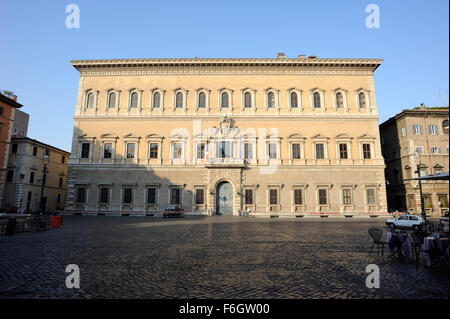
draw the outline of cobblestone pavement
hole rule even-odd
[[[378,257],[376,253],[367,254],[372,242],[367,232],[368,227],[384,227],[383,219],[327,219],[265,219],[234,217],[199,217],[172,219],[154,219],[142,217],[80,216],[65,216],[63,228],[37,233],[22,233],[11,236],[0,236],[0,298],[449,298],[448,268],[440,264],[432,269],[421,266],[416,270],[415,265],[407,262]],[[65,285],[66,276],[65,267],[69,264],[76,264],[80,267],[81,283],[80,289],[68,289]],[[377,289],[366,289],[366,265],[375,263],[380,267],[381,288]]]

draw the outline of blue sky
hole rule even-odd
[[[448,105],[449,69],[449,4],[447,0],[413,1],[367,1],[353,0],[331,1],[246,1],[242,0],[214,1],[135,1],[103,1],[99,0],[43,1],[2,0],[0,6],[0,89],[14,90],[23,106],[22,110],[30,114],[29,136],[63,149],[70,151],[79,74],[68,61],[75,59],[130,58],[251,57],[263,58],[275,57],[277,52],[284,52],[287,57],[296,57],[300,54],[315,55],[321,58],[384,58],[384,63],[375,71],[375,86],[381,122],[404,109],[418,106],[422,101],[428,106]],[[380,29],[368,29],[365,25],[367,14],[364,9],[372,2],[380,7]],[[66,29],[66,6],[73,3],[80,7],[80,29]]]

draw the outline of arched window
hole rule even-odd
[[[251,94],[250,92],[246,92],[244,95],[244,104],[245,108],[250,108],[252,107],[251,102]]]
[[[443,133],[445,134],[449,134],[449,120],[445,119],[444,121],[443,119],[442,125]]]
[[[108,108],[115,108],[116,102],[116,95],[113,91],[113,93],[110,93],[109,96],[108,104]]]
[[[294,92],[293,91],[290,95],[291,103],[291,108],[296,108],[298,107],[298,103],[297,94]]]
[[[228,103],[229,105],[228,99],[229,101],[228,97],[228,93],[227,92],[223,92],[225,93],[222,93],[222,100],[221,107],[224,108],[228,108]]]
[[[360,108],[365,108],[366,106],[366,100],[365,95],[362,91],[360,94],[359,92],[359,104]]]
[[[206,97],[204,92],[201,92],[199,95],[198,107],[200,108],[204,108],[206,103]]]
[[[320,94],[319,92],[315,92],[313,95],[314,104],[314,108],[319,108],[321,107]]]
[[[183,108],[183,94],[180,92],[179,91],[176,95],[176,108]]]
[[[272,108],[275,107],[275,97],[273,92],[269,92],[268,95],[268,108]]]
[[[339,108],[343,107],[343,94],[340,92],[339,91],[336,95],[336,104],[337,108]]]
[[[158,92],[154,93],[153,98],[153,108],[159,108],[160,106],[160,94],[161,93]]]
[[[130,108],[136,108],[137,106],[137,104],[138,96],[136,92],[133,92],[131,95],[131,101]]]
[[[93,108],[94,106],[94,104],[95,98],[93,93],[89,93],[88,95],[87,102],[87,108]]]

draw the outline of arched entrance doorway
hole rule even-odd
[[[216,213],[222,215],[232,215],[233,213],[233,189],[232,185],[228,182],[223,181],[225,182],[221,182],[217,185],[216,192]]]

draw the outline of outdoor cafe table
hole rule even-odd
[[[443,238],[425,237],[424,239],[423,246],[423,250],[426,257],[426,260],[427,266],[431,267],[432,265],[432,258],[429,252],[429,251],[434,250],[439,251],[444,258],[446,258],[447,264],[448,262],[448,255],[449,239],[447,238]]]
[[[410,259],[414,258],[413,254],[412,241],[411,237],[406,233],[388,232],[386,240],[387,246],[387,251],[389,255],[395,254],[395,249],[396,247],[399,254],[400,258],[403,254]]]

